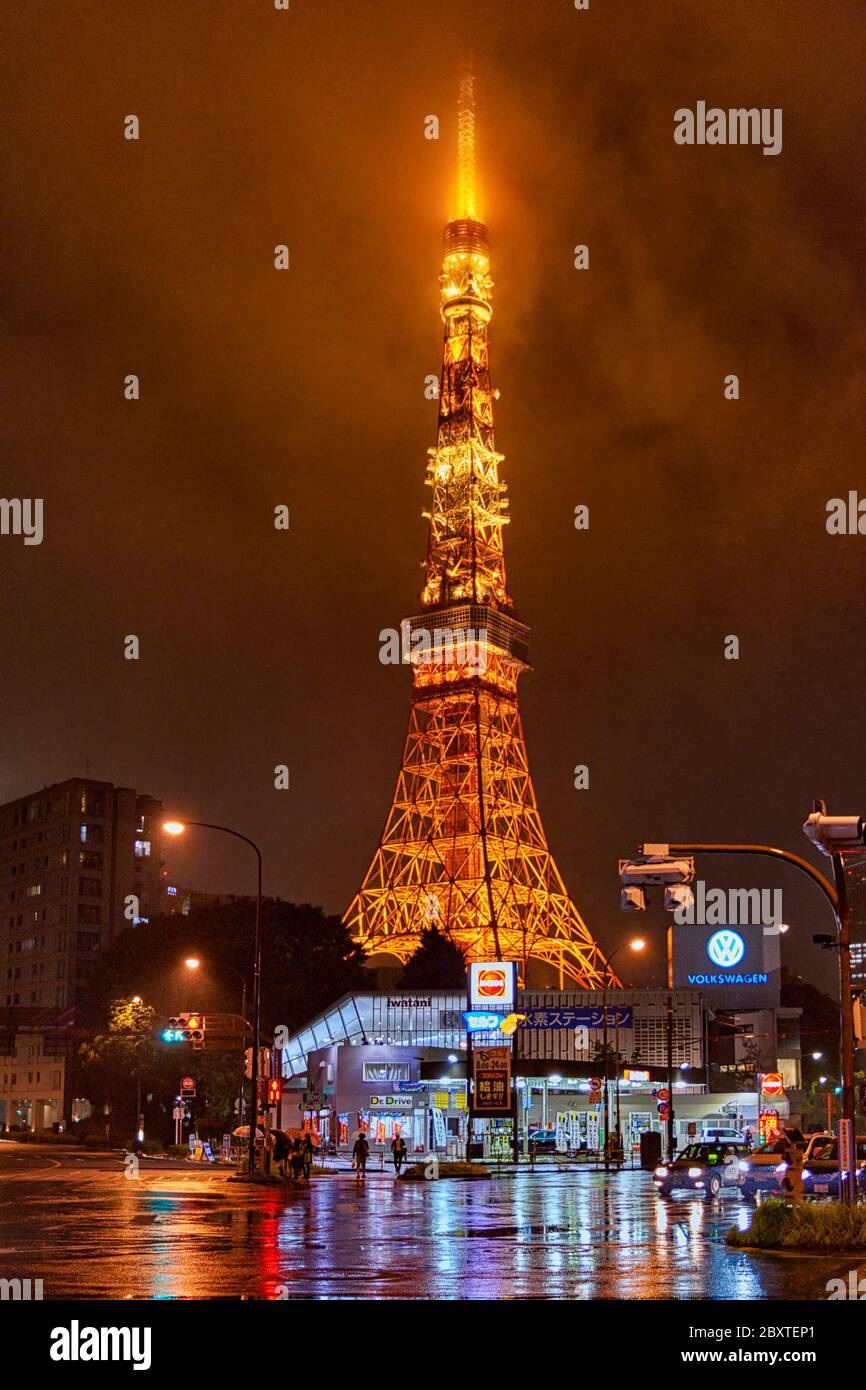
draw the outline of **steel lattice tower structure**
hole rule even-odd
[[[466,73],[459,86],[457,195],[454,216],[445,227],[441,301],[444,337],[436,447],[430,450],[426,482],[432,491],[421,613],[403,622],[403,637],[414,672],[409,726],[394,795],[380,843],[344,921],[368,955],[386,954],[404,961],[416,950],[422,930],[434,923],[465,950],[468,959],[518,960],[524,980],[530,959],[554,966],[559,978],[586,988],[601,987],[605,960],[567,892],[548,847],[531,780],[517,700],[517,677],[527,668],[528,628],[517,621],[506,584],[503,538],[508,506],[493,429],[493,392],[489,381],[488,340],[492,289],[487,228],[476,216],[474,78]]]

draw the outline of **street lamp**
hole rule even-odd
[[[255,943],[254,948],[251,1089],[252,1094],[251,1121],[249,1128],[249,1160],[248,1169],[251,1177],[255,1170],[255,1139],[258,1117],[258,1076],[260,1021],[261,968],[262,943],[261,938],[262,860],[261,851],[254,841],[237,831],[222,825],[192,820],[184,822],[167,818],[163,823],[163,830],[168,834],[176,837],[184,833],[188,827],[209,829],[224,833],[242,841],[251,847],[256,854],[257,866],[257,883],[255,917]]]
[[[609,1170],[610,1143],[609,1138],[609,1075],[607,998],[608,982],[612,975],[611,964],[617,954],[627,948],[637,952],[642,952],[647,944],[643,938],[637,937],[622,943],[606,959],[603,974],[602,1006],[603,1020],[604,1099],[604,1160],[605,1172]],[[619,1066],[618,1041],[618,1016],[615,1031],[617,1059],[616,1082],[616,1112],[617,1134],[619,1134]]]
[[[243,1097],[247,1027],[246,1012],[246,978],[237,968],[224,961],[219,961],[216,967],[218,971],[223,969],[231,972],[240,980],[242,987],[241,1012],[242,1030],[242,1041],[240,1067],[238,1108],[238,1124],[242,1126],[244,1105]],[[184,966],[192,972],[197,971],[201,965],[200,958],[191,956],[184,959]]]

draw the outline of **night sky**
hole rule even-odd
[[[596,0],[582,13],[569,1],[292,0],[288,14],[264,0],[124,0],[124,4],[34,0],[4,7],[2,45],[4,496],[45,498],[45,543],[1,536],[3,745],[0,800],[85,772],[159,796],[174,811],[234,825],[263,845],[266,890],[342,912],[360,882],[383,824],[406,728],[410,675],[379,663],[379,631],[417,610],[425,545],[425,450],[435,442],[435,403],[424,399],[424,376],[439,371],[438,275],[453,172],[457,74],[463,52],[473,49],[478,83],[480,213],[490,228],[495,291],[490,353],[512,520],[505,534],[509,587],[533,637],[521,705],[535,785],[552,848],[579,909],[608,950],[638,926],[652,930],[655,950],[634,970],[636,983],[661,982],[663,914],[620,916],[615,861],[644,839],[757,840],[811,854],[799,826],[817,795],[837,813],[866,812],[863,761],[865,536],[827,535],[826,502],[866,483],[861,444],[866,371],[863,99],[866,23],[851,3]],[[810,938],[832,926],[819,895],[788,871],[704,862],[707,883],[784,887],[788,964],[828,986],[835,964]],[[783,108],[784,149],[676,146],[673,111],[697,104]],[[216,891],[249,891],[252,868],[242,848],[201,836],[170,852],[177,881]],[[124,401],[123,378],[140,374],[142,400]],[[273,766],[289,764],[291,790],[273,790]],[[574,244],[590,245],[590,271],[573,269]],[[140,636],[141,660],[123,660],[123,637]],[[274,271],[275,244],[289,244],[291,270]],[[724,400],[723,377],[740,375],[741,400]],[[574,765],[590,766],[590,790],[573,790]],[[275,505],[291,508],[289,533],[273,529]],[[439,114],[441,140],[424,140],[425,115]],[[122,138],[127,113],[141,119],[139,142]],[[726,635],[740,636],[740,661],[723,659]],[[577,504],[590,506],[590,531],[574,531]]]

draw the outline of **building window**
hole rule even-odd
[[[388,1062],[380,1063],[364,1062],[363,1067],[363,1081],[376,1083],[410,1079],[410,1064],[406,1062]]]
[[[151,851],[151,842],[147,840],[136,839],[134,843],[134,851],[135,857],[139,858],[150,857]]]
[[[42,884],[34,884],[27,887],[27,896],[32,897],[41,895],[42,891]]]
[[[101,898],[102,887],[101,880],[94,878],[90,878],[80,877],[78,889],[80,896]]]

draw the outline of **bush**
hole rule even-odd
[[[14,1128],[4,1134],[0,1134],[0,1139],[12,1140],[17,1143],[29,1143],[67,1145],[79,1143],[79,1138],[75,1132],[71,1130],[61,1133],[55,1133],[52,1129],[46,1130],[32,1131]]]
[[[750,1227],[744,1230],[734,1227],[726,1234],[726,1243],[734,1247],[755,1247],[765,1249],[829,1250],[866,1250],[866,1204],[848,1205],[837,1202],[789,1204],[779,1199],[765,1200],[755,1211]]]
[[[462,1178],[486,1178],[490,1175],[485,1168],[479,1165],[458,1161],[440,1161],[437,1165],[435,1176],[439,1178],[455,1177]],[[428,1160],[413,1164],[400,1174],[401,1180],[413,1181],[426,1180],[430,1172],[432,1160]]]

